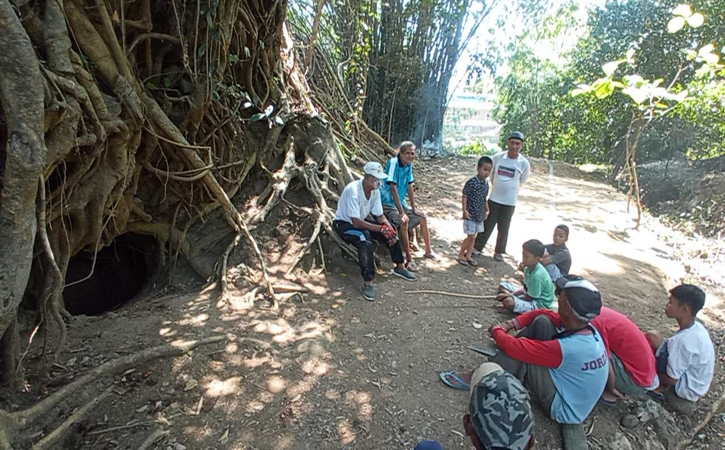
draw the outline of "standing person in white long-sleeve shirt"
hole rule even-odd
[[[530,165],[528,160],[520,153],[524,143],[524,134],[518,131],[513,131],[507,141],[507,150],[496,154],[492,157],[493,163],[493,169],[491,173],[491,179],[492,187],[488,202],[490,212],[484,223],[484,232],[477,235],[474,248],[481,253],[496,226],[498,230],[494,257],[495,261],[502,261],[506,248],[509,230],[517,199],[520,186],[526,182],[530,173]]]

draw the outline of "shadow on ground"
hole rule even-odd
[[[78,319],[72,325],[70,343],[55,374],[75,374],[109,359],[160,344],[223,334],[227,342],[197,349],[182,357],[149,363],[114,379],[100,381],[87,392],[100,392],[108,383],[115,383],[115,394],[78,428],[76,449],[136,448],[156,429],[170,430],[158,448],[179,444],[187,448],[252,449],[411,449],[419,439],[438,439],[447,449],[470,448],[460,420],[467,405],[467,394],[447,388],[438,380],[438,371],[474,368],[484,360],[466,346],[487,341],[486,328],[511,316],[497,312],[494,301],[407,292],[426,289],[482,295],[493,295],[499,278],[513,275],[522,242],[534,236],[548,242],[555,223],[571,222],[574,271],[593,279],[603,292],[605,304],[628,313],[644,328],[672,330],[674,325],[662,313],[671,281],[654,261],[628,249],[639,240],[621,224],[613,205],[622,200],[597,183],[535,173],[516,212],[509,251],[504,264],[492,261],[489,245],[476,268],[462,266],[454,262],[462,236],[460,217],[460,189],[475,170],[475,158],[421,163],[417,168],[419,204],[423,205],[434,231],[435,261],[417,259],[419,281],[412,283],[391,276],[388,253],[382,250],[383,270],[376,279],[380,300],[370,304],[358,295],[360,280],[357,266],[327,244],[326,272],[319,271],[319,263],[306,262],[295,277],[286,277],[281,253],[269,256],[275,283],[301,291],[299,295],[285,294],[278,310],[266,309],[262,302],[249,309],[242,292],[234,292],[226,302],[220,300],[216,289],[145,298],[105,316]],[[598,407],[589,426],[592,430],[592,448],[603,448],[631,403],[608,409]],[[537,438],[541,449],[560,449],[559,429],[537,409]],[[701,414],[689,418],[679,417],[684,430],[692,429]],[[703,410],[720,394],[718,390],[701,403]],[[649,430],[638,430],[633,442],[642,442]],[[718,354],[722,357],[722,328],[718,328]]]

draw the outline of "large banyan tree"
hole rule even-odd
[[[5,382],[18,387],[24,383],[22,351],[36,331],[45,338],[42,352],[50,362],[64,344],[68,314],[62,297],[68,282],[66,275],[71,257],[84,251],[94,255],[120,235],[131,232],[150,236],[157,242],[161,255],[180,251],[194,267],[194,256],[189,254],[188,229],[211,214],[222,215],[236,237],[219,260],[224,262],[235,244],[247,247],[260,284],[274,297],[261,253],[250,231],[268,216],[294,179],[311,193],[306,209],[313,220],[312,235],[304,238],[308,250],[322,229],[329,228],[330,213],[327,203],[351,177],[326,122],[318,117],[285,25],[287,0],[0,0],[0,299],[0,328],[2,359],[0,371]],[[22,429],[92,378],[139,361],[127,359],[110,363],[68,385],[32,408],[14,412],[0,411],[0,448],[10,448],[19,438]],[[266,186],[258,190],[260,207],[242,215],[232,199],[244,193],[252,177]],[[38,445],[51,448],[69,423],[64,423]],[[19,308],[34,314],[28,331],[18,325]],[[164,348],[144,352],[138,359],[184,351]],[[222,263],[221,286],[225,288]]]

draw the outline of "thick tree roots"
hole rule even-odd
[[[0,450],[12,449],[14,441],[21,438],[21,432],[28,429],[35,422],[42,417],[46,416],[56,406],[83,388],[87,388],[90,383],[101,377],[118,373],[129,368],[155,359],[179,356],[199,346],[208,345],[224,341],[226,336],[213,336],[200,340],[188,341],[158,346],[104,363],[27,409],[10,413],[0,409]],[[104,392],[90,400],[79,408],[52,431],[33,445],[33,449],[42,449],[55,448],[75,423],[79,422],[90,410],[111,394],[111,388],[107,388]]]
[[[231,252],[237,245],[248,245],[256,256],[266,293],[274,302],[275,294],[261,250],[251,232],[283,198],[292,179],[314,187],[318,208],[309,215],[319,222],[331,217],[324,196],[332,200],[352,176],[328,126],[319,119],[285,25],[286,2],[242,2],[222,0],[200,11],[196,2],[181,0],[177,2],[73,0],[42,2],[0,2],[0,125],[0,141],[8,142],[0,151],[0,233],[0,346],[2,379],[22,386],[21,344],[27,336],[15,326],[19,303],[36,312],[41,341],[54,344],[45,349],[50,361],[62,348],[66,333],[62,288],[92,277],[95,265],[81,279],[65,280],[70,258],[81,251],[96,252],[127,231],[153,235],[159,242],[163,260],[169,254],[184,254],[197,272],[203,272],[189,252],[188,229],[218,208],[236,237],[223,256],[222,273]],[[251,173],[256,182],[261,176],[254,168],[273,167],[264,205],[253,217],[242,216],[230,199],[237,194],[252,195],[255,187],[243,188]],[[311,248],[323,224],[319,223],[305,251]],[[222,275],[222,291],[228,287]]]
[[[337,201],[339,191],[353,178],[351,172],[334,143],[319,138],[315,139],[315,133],[319,134],[326,131],[319,119],[300,119],[293,132],[306,131],[306,139],[294,140],[298,134],[288,136],[282,147],[286,149],[282,166],[274,172],[265,169],[268,174],[270,181],[266,189],[259,197],[260,207],[250,222],[250,228],[255,228],[267,219],[270,213],[282,202],[314,219],[311,233],[288,267],[287,274],[292,273],[302,260],[314,247],[315,242],[319,242],[320,233],[323,229],[352,259],[357,259],[357,252],[353,247],[343,241],[332,229],[331,224],[335,213],[327,201]],[[228,299],[229,285],[226,279],[229,257],[231,253],[240,243],[242,234],[238,234],[226,249],[220,260],[220,282],[222,299]],[[312,207],[294,205],[286,200],[285,196],[290,186],[295,181],[303,185],[313,201]],[[272,301],[276,305],[276,297],[261,254],[250,232],[244,236],[250,242],[261,267],[263,283]],[[318,142],[314,147],[306,147],[309,141]],[[331,180],[334,184],[334,193],[328,185]]]
[[[68,315],[63,302],[63,289],[94,276],[95,263],[78,279],[67,279],[70,258],[82,251],[96,253],[126,232],[152,235],[159,243],[161,261],[174,261],[169,255],[185,255],[196,272],[205,272],[191,252],[189,230],[219,209],[235,238],[218,260],[222,295],[229,293],[225,269],[235,248],[247,245],[259,270],[262,289],[274,303],[278,298],[254,231],[282,201],[292,183],[303,184],[311,195],[312,203],[299,208],[313,221],[312,231],[293,260],[292,271],[315,246],[323,230],[355,259],[358,255],[331,230],[332,211],[329,206],[353,177],[334,135],[356,146],[363,140],[376,143],[361,153],[367,159],[379,159],[391,149],[357,120],[355,138],[346,137],[344,124],[333,114],[327,114],[332,126],[320,118],[301,69],[285,26],[286,2],[220,0],[200,9],[197,1],[179,0],[172,2],[97,0],[59,0],[40,2],[0,0],[0,143],[0,236],[0,369],[3,380],[19,387],[25,382],[21,355],[32,342],[42,342],[47,367],[64,347]],[[0,413],[0,448],[8,447],[18,432],[31,421],[26,412]],[[231,199],[242,205],[255,193],[265,171],[269,175],[259,208],[242,215]],[[20,305],[36,314],[31,331],[17,325]],[[46,400],[37,406],[49,410]]]

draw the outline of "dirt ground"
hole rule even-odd
[[[410,290],[431,289],[486,295],[494,294],[497,279],[514,274],[523,241],[535,237],[549,244],[555,224],[566,223],[571,229],[572,272],[588,277],[602,290],[605,304],[630,315],[643,328],[672,332],[676,325],[663,315],[668,288],[685,278],[705,285],[709,303],[701,315],[717,345],[718,366],[713,388],[692,417],[676,417],[681,430],[692,430],[723,391],[721,366],[725,358],[724,334],[725,302],[721,261],[709,254],[682,261],[698,248],[717,248],[717,243],[672,232],[649,216],[636,232],[623,195],[568,166],[535,160],[533,177],[523,189],[515,213],[505,263],[492,261],[490,244],[476,269],[456,264],[455,257],[462,235],[460,216],[460,189],[475,170],[475,157],[416,162],[419,203],[430,219],[437,261],[416,259],[420,269],[418,282],[408,282],[384,274],[377,276],[379,302],[365,302],[358,293],[360,281],[356,264],[329,250],[325,273],[317,267],[286,278],[304,287],[306,293],[283,300],[278,311],[261,308],[244,309],[241,301],[220,302],[215,288],[146,297],[101,317],[78,318],[71,326],[69,343],[54,374],[66,380],[109,359],[163,343],[224,333],[228,339],[225,344],[200,348],[183,357],[158,361],[88,387],[81,397],[90,398],[114,382],[114,394],[83,423],[64,447],[91,449],[135,449],[155,430],[169,431],[152,449],[411,449],[419,439],[438,439],[446,449],[471,448],[463,433],[462,416],[467,404],[467,394],[444,387],[436,374],[442,370],[471,368],[483,362],[482,357],[465,346],[488,341],[486,327],[509,317],[495,311],[491,301],[405,293]],[[622,430],[617,422],[634,404],[627,402],[615,407],[597,406],[588,425],[591,448],[611,448],[612,437],[621,432],[640,448],[653,448],[654,432],[648,428]],[[722,413],[700,433],[690,448],[721,448],[725,429]],[[561,448],[557,427],[537,410],[536,431],[540,449]],[[278,284],[282,282],[283,256],[270,263]],[[35,392],[18,402],[26,404],[44,393]]]

